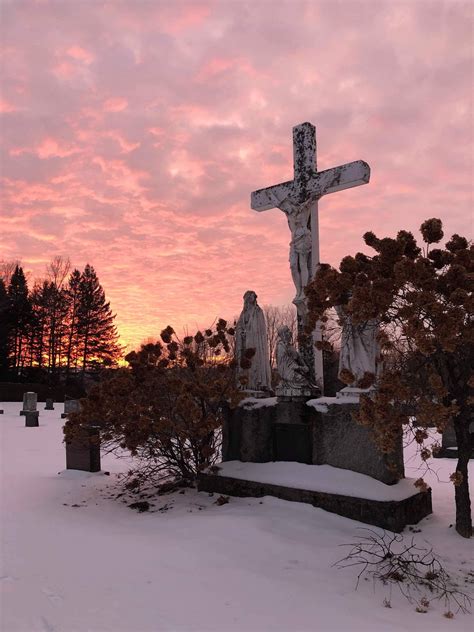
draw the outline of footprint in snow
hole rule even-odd
[[[60,605],[63,601],[63,597],[55,593],[55,592],[48,588],[42,588],[42,592],[46,595],[51,602],[56,605]]]

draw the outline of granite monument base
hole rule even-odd
[[[248,478],[236,478],[216,473],[205,472],[198,475],[198,491],[241,497],[256,497],[271,496],[294,502],[302,502],[348,518],[396,532],[400,532],[408,525],[417,523],[432,512],[431,490],[420,492],[415,491],[410,495],[394,500],[379,500],[313,489],[297,488],[293,486],[259,481]],[[388,488],[394,489],[392,485]]]
[[[324,398],[327,402],[321,403],[321,399],[311,401],[310,405],[315,409],[317,417],[313,426],[313,464],[326,464],[364,474],[391,486],[404,477],[403,443],[402,432],[399,435],[397,448],[391,454],[383,454],[373,442],[369,429],[357,423],[353,418],[353,414],[357,411],[358,403],[350,402],[343,398]]]
[[[66,442],[66,469],[72,469],[90,472],[97,472],[101,470],[100,449],[100,435],[98,429],[94,428],[90,428],[79,435]]]
[[[38,427],[39,425],[39,411],[22,411],[22,412],[25,417],[25,427]]]
[[[319,465],[326,464],[364,474],[390,485],[404,477],[403,450],[401,433],[396,451],[387,455],[382,454],[374,443],[368,429],[356,423],[352,416],[357,407],[357,403],[337,398],[322,398],[305,401],[280,401],[275,398],[245,401],[237,408],[227,412],[223,427],[223,461],[235,461],[262,463],[273,461],[288,461]]]

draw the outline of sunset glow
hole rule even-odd
[[[94,266],[113,308],[122,342],[133,348],[171,323],[177,331],[208,326],[219,316],[231,318],[240,312],[244,291],[255,289],[260,304],[289,304],[294,294],[288,262],[289,232],[284,214],[276,209],[258,214],[250,209],[250,191],[292,179],[292,126],[308,120],[317,126],[319,170],[360,159],[371,164],[370,184],[325,197],[320,204],[321,259],[336,265],[344,255],[363,249],[361,234],[370,229],[378,235],[393,235],[401,228],[416,231],[426,217],[441,217],[447,235],[457,232],[472,238],[473,103],[472,3],[452,1],[416,2],[299,1],[149,1],[80,2],[20,0],[3,4],[1,20],[2,72],[0,100],[3,146],[1,159],[2,193],[0,260],[20,260],[32,280],[43,276],[47,264],[56,254],[70,258],[74,267]]]

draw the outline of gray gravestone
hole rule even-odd
[[[54,410],[54,400],[51,398],[47,398],[45,404],[45,410]]]
[[[436,458],[458,458],[457,442],[454,425],[450,422],[442,434],[442,438],[441,449],[432,455]],[[474,436],[474,422],[471,422],[469,429],[470,434]],[[474,446],[471,454],[471,458],[474,458]]]
[[[39,425],[39,411],[23,411],[25,418],[25,427],[38,427]]]
[[[66,469],[72,469],[91,472],[97,472],[101,470],[100,451],[100,436],[98,427],[90,427],[78,433],[73,439],[66,441]]]
[[[81,411],[80,410],[80,400],[72,399],[66,399],[64,403],[64,411],[61,415],[62,420],[63,419],[67,417],[69,413],[73,413]]]
[[[26,392],[23,396],[23,408],[20,412],[20,415],[24,415],[28,411],[32,412],[37,410],[37,394],[33,392]]]

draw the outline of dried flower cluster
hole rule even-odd
[[[375,319],[381,324],[379,338],[384,359],[384,368],[373,397],[362,399],[357,421],[371,428],[377,444],[385,452],[390,452],[402,428],[411,428],[424,460],[428,459],[440,446],[424,444],[429,435],[422,429],[435,428],[442,432],[449,424],[453,424],[457,439],[459,460],[456,469],[456,529],[467,538],[472,534],[472,523],[467,475],[467,465],[473,449],[473,436],[469,428],[473,420],[474,382],[471,376],[474,363],[474,300],[472,292],[474,284],[474,249],[463,236],[454,235],[444,247],[433,248],[443,237],[442,221],[435,218],[424,221],[420,229],[424,243],[423,250],[410,232],[400,231],[395,238],[379,238],[370,231],[364,235],[365,244],[376,252],[372,257],[362,253],[343,258],[338,271],[324,263],[306,289],[309,309],[308,331],[312,330],[317,320],[324,321],[328,309],[340,304],[356,324]],[[347,383],[351,376],[341,377]]]
[[[181,342],[170,325],[161,332],[161,342],[146,344],[137,352],[132,352],[126,357],[131,369],[122,369],[95,387],[82,402],[81,412],[71,415],[65,426],[66,439],[75,438],[89,425],[101,427],[101,442],[104,449],[118,453],[123,452],[136,457],[137,467],[130,475],[139,482],[175,477],[192,480],[200,470],[212,464],[217,459],[225,406],[235,407],[242,397],[235,386],[235,364],[230,353],[233,333],[224,320],[219,320],[214,328],[185,337]]]

